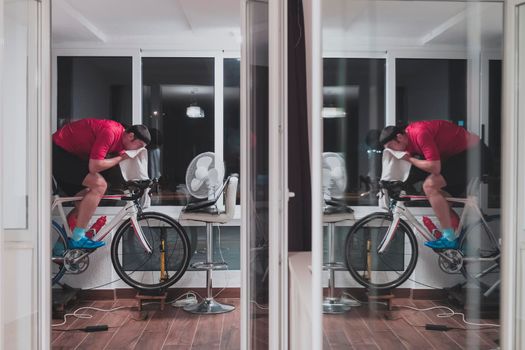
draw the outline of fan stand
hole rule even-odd
[[[206,280],[207,295],[200,303],[186,306],[184,308],[185,311],[195,314],[219,314],[229,312],[235,309],[234,305],[222,304],[215,300],[213,296],[212,283],[212,271],[216,269],[225,269],[228,265],[225,263],[213,263],[213,241],[212,237],[213,223],[209,222],[206,222],[207,242],[207,257],[206,262],[200,262],[192,264],[192,268],[202,270],[206,270],[206,274],[207,282]]]
[[[352,306],[359,306],[360,304],[350,299],[339,297],[335,297],[335,270],[346,270],[342,263],[335,262],[335,222],[328,222],[328,262],[322,268],[329,271],[328,284],[328,296],[323,299],[323,313],[328,314],[340,314],[350,310]]]

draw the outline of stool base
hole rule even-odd
[[[218,314],[230,312],[236,308],[232,305],[218,303],[214,298],[205,298],[202,302],[193,305],[189,305],[183,308],[186,311],[195,314]]]
[[[350,310],[351,306],[347,303],[346,303],[340,298],[328,298],[330,297],[323,299],[323,313],[328,314],[341,314]]]

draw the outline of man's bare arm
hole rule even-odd
[[[441,161],[439,160],[436,161],[422,160],[406,155],[406,156],[402,158],[404,159],[411,163],[411,164],[424,171],[433,174],[440,174],[441,172]]]
[[[112,158],[99,160],[97,159],[90,159],[89,162],[89,172],[92,173],[98,173],[105,170],[109,169],[118,164],[123,160],[128,158],[127,154],[123,152],[123,154]]]

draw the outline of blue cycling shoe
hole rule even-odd
[[[424,245],[433,249],[457,249],[459,245],[458,239],[457,238],[451,241],[444,237],[442,237],[438,239],[437,240],[425,242]]]
[[[105,245],[105,242],[101,241],[94,241],[86,237],[82,237],[81,239],[77,240],[69,239],[69,248],[72,249],[96,249],[101,247]]]

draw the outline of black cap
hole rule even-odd
[[[127,128],[126,132],[129,133],[134,133],[134,137],[144,142],[145,142],[147,146],[151,141],[151,137],[150,133],[148,129],[145,125],[137,124],[139,125],[134,125],[128,128]]]
[[[382,131],[379,138],[379,143],[383,146],[390,141],[395,139],[398,134],[403,134],[405,133],[404,128],[397,126],[386,126]]]

